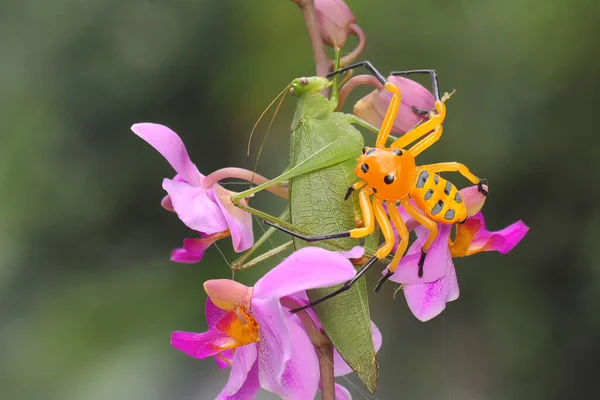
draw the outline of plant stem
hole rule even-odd
[[[322,41],[313,0],[293,0],[303,12],[307,28],[313,51],[316,67],[316,72],[317,76],[325,77],[330,70],[331,65],[331,61],[325,50],[324,45]]]

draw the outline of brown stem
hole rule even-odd
[[[381,82],[371,75],[358,75],[348,80],[339,91],[339,101],[338,106],[336,110],[341,110],[345,102],[351,91],[355,88],[360,85],[366,84],[374,87],[377,89],[383,89]]]
[[[367,41],[366,36],[363,30],[357,24],[353,24],[349,27],[350,29],[350,33],[357,37],[358,43],[356,47],[348,54],[341,59],[340,65],[345,66],[350,64],[358,58],[358,57],[363,51],[366,46]]]
[[[293,0],[303,12],[307,28],[313,51],[316,67],[316,72],[317,76],[325,77],[330,70],[331,61],[325,50],[324,45],[322,41],[313,0]]]

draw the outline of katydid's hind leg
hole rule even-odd
[[[291,310],[290,311],[291,313],[295,313],[312,307],[338,295],[350,289],[354,283],[358,281],[368,270],[372,266],[380,259],[376,257],[378,256],[373,256],[365,263],[357,273],[353,279],[343,284],[341,287],[325,296],[318,299],[309,303],[308,305]]]
[[[435,99],[437,101],[441,100],[438,75],[436,70],[428,69],[422,69],[418,70],[396,71],[390,73],[391,76],[405,76],[413,74],[428,74],[431,76],[432,84],[432,88]],[[423,111],[428,112],[431,110],[420,110]],[[416,109],[419,110],[421,109]]]
[[[373,192],[368,188],[364,188],[359,193],[359,203],[363,216],[364,226],[360,228],[356,228],[345,232],[334,233],[318,235],[305,235],[292,228],[276,224],[268,220],[264,220],[266,224],[278,229],[292,236],[308,242],[312,242],[349,237],[356,238],[360,238],[369,235],[374,231],[375,225],[373,210],[369,196]]]
[[[376,148],[384,148],[386,143],[399,109],[401,98],[400,90],[393,84],[387,81],[385,77],[368,61],[356,63],[342,68],[327,75],[328,78],[337,74],[342,73],[355,68],[364,67],[371,73],[381,82],[385,89],[392,93],[392,98],[389,106],[381,126],[376,143]]]
[[[438,235],[438,230],[436,222],[432,221],[424,215],[417,209],[411,204],[409,199],[405,199],[401,203],[403,207],[412,217],[429,231],[429,235],[421,249],[421,255],[420,259],[418,263],[419,270],[418,271],[418,276],[421,277],[423,276],[424,263],[426,258],[427,253]]]
[[[443,162],[445,163],[440,163],[424,165],[419,168],[425,169],[431,173],[450,172],[458,172],[464,177],[472,183],[478,186],[478,190],[483,194],[487,196],[488,192],[483,186],[484,182],[487,186],[487,179],[483,178],[479,178],[470,171],[467,166],[461,163],[455,162]]]
[[[382,205],[382,201],[377,198],[373,200],[373,211],[385,239],[385,243],[377,250],[375,254],[357,273],[353,279],[347,282],[340,288],[323,297],[312,302],[308,305],[291,311],[293,312],[297,312],[316,305],[341,293],[347,290],[359,279],[365,274],[368,269],[378,261],[386,257],[392,250],[394,243],[394,236],[391,224],[387,217],[385,210]]]
[[[327,74],[327,79],[337,74],[340,74],[353,69],[364,67],[384,85],[388,82],[380,71],[376,69],[370,61],[363,61],[349,65]]]
[[[387,210],[391,220],[399,235],[399,241],[397,250],[391,262],[388,266],[386,274],[380,278],[375,288],[375,293],[379,292],[384,282],[388,280],[393,275],[407,248],[409,239],[409,233],[405,224],[396,206],[393,202],[387,202]]]

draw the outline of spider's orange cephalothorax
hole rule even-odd
[[[416,167],[415,158],[407,151],[399,149],[377,148],[371,148],[365,147],[359,159],[355,172],[357,176],[366,182],[376,195],[383,199],[393,201],[399,200],[407,196],[416,178]]]

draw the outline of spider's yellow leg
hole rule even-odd
[[[409,199],[401,201],[403,208],[418,222],[427,229],[429,230],[429,234],[428,238],[422,247],[423,251],[427,252],[437,237],[438,233],[438,230],[436,222],[432,221],[424,215],[416,208],[411,204]]]
[[[440,163],[424,165],[419,168],[425,169],[431,173],[448,172],[458,172],[472,183],[475,184],[479,184],[481,180],[470,171],[466,165],[456,162],[443,162],[445,163]]]
[[[393,202],[386,202],[389,216],[399,235],[399,241],[397,250],[390,264],[388,265],[386,274],[380,278],[375,288],[376,293],[379,291],[384,282],[392,276],[401,260],[407,248],[409,239],[409,233],[403,220],[398,210]]]
[[[396,269],[408,246],[409,237],[409,233],[400,213],[396,207],[394,203],[387,202],[387,207],[390,218],[396,229],[399,235],[399,240],[398,247],[394,256],[391,262],[388,267],[388,271],[394,273]]]
[[[361,238],[367,236],[373,232],[375,227],[375,223],[372,204],[369,197],[372,193],[371,189],[367,188],[362,189],[359,193],[359,203],[363,217],[363,225],[361,228],[357,228],[350,230],[350,237],[355,238]]]
[[[375,214],[376,219],[385,240],[385,243],[376,251],[375,255],[378,259],[382,259],[386,257],[392,251],[395,241],[395,239],[393,231],[392,226],[388,218],[385,210],[383,206],[383,202],[378,198],[374,198],[372,202],[373,207]]]
[[[412,147],[408,150],[413,157],[417,156],[431,146],[440,139],[443,131],[443,126],[440,124],[434,129],[432,133],[425,138],[418,142]]]
[[[390,147],[403,149],[429,132],[435,129],[442,124],[445,119],[446,113],[446,108],[444,102],[441,100],[437,100],[435,104],[436,115],[432,116],[429,120],[411,130],[392,143]]]
[[[409,199],[404,199],[401,203],[404,209],[417,221],[424,227],[429,230],[429,235],[427,239],[421,249],[421,255],[420,259],[418,263],[419,268],[418,272],[418,276],[421,277],[423,276],[423,268],[426,255],[438,235],[438,231],[437,224],[433,221],[428,218],[424,215],[417,209],[411,204]]]
[[[401,95],[400,91],[396,85],[390,82],[387,82],[384,87],[387,90],[392,93],[392,98],[389,106],[381,126],[376,142],[376,148],[384,148],[398,112],[401,100]]]

